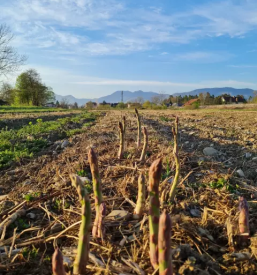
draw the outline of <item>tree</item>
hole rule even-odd
[[[121,102],[117,104],[116,108],[121,109],[125,109],[127,106],[125,103]]]
[[[217,105],[221,105],[222,103],[222,96],[219,96],[214,99],[214,104]]]
[[[152,106],[151,102],[149,101],[145,101],[142,106],[143,108],[150,109]]]
[[[151,99],[152,103],[156,104],[157,105],[162,105],[167,96],[166,95],[165,93],[161,92],[157,95],[152,97]]]
[[[78,104],[79,103],[75,102],[73,107],[74,109],[78,109]]]
[[[56,107],[59,108],[60,106],[60,104],[58,100],[56,102]]]
[[[252,103],[257,103],[257,91],[253,91]]]
[[[68,104],[69,104],[68,100],[65,98],[63,98],[60,103],[60,107],[66,109],[68,108]]]
[[[2,85],[1,89],[0,90],[0,98],[4,101],[6,101],[9,105],[10,103],[10,105],[14,103],[15,99],[15,89],[8,83],[4,82]]]
[[[6,25],[2,24],[1,26],[0,24],[0,77],[4,75],[6,75],[15,71],[18,70],[19,66],[24,64],[27,58],[23,55],[19,55],[16,51],[10,44],[13,38],[13,35],[10,30]]]
[[[46,85],[42,83],[39,73],[34,69],[30,69],[18,76],[16,80],[17,98],[18,103],[23,104],[31,104],[35,106],[40,106],[46,104],[48,101],[55,100],[55,97],[51,87],[47,87]]]
[[[202,105],[204,105],[204,93],[199,93],[199,98],[201,106]]]
[[[94,105],[92,101],[90,101],[86,103],[86,108],[90,110],[94,108]]]

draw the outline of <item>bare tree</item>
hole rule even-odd
[[[65,98],[63,98],[60,103],[60,107],[66,109],[68,108],[69,103],[67,99]]]
[[[144,98],[142,97],[138,97],[132,102],[142,104],[144,103]]]
[[[162,105],[167,96],[164,92],[161,92],[157,95],[152,97],[151,99],[152,103],[156,104],[157,105]]]
[[[11,42],[13,38],[13,33],[12,35],[10,28],[3,24],[1,25],[0,26],[0,77],[3,75],[7,76],[6,75],[15,71],[18,70],[19,66],[24,64],[25,60],[26,61],[27,57],[23,55],[19,55],[16,50],[11,45],[10,47],[10,42]]]

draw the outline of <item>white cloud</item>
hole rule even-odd
[[[161,7],[131,8],[128,2],[115,0],[10,0],[1,4],[1,15],[4,22],[11,24],[17,35],[16,43],[20,46],[43,48],[51,48],[66,49],[72,46],[75,53],[81,53],[91,55],[116,55],[148,50],[164,43],[185,44],[200,38],[228,35],[232,37],[241,37],[249,31],[256,30],[257,24],[257,6],[254,0],[242,1],[240,0],[236,2],[231,0],[210,2],[198,5],[192,9],[179,12],[164,13]]]

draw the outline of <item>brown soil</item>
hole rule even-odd
[[[51,258],[54,241],[67,256],[73,254],[67,251],[67,247],[76,247],[80,217],[80,205],[76,191],[71,185],[69,174],[83,170],[90,176],[87,155],[88,149],[91,145],[98,154],[104,200],[107,206],[107,215],[113,210],[125,210],[132,214],[137,196],[137,179],[140,171],[144,171],[147,177],[150,164],[158,157],[163,157],[163,181],[160,185],[160,191],[170,186],[170,179],[174,175],[175,166],[172,151],[173,138],[171,130],[174,120],[174,115],[178,115],[180,120],[180,146],[181,180],[192,171],[189,177],[178,186],[175,204],[164,204],[161,209],[166,208],[173,220],[172,233],[173,264],[175,274],[257,274],[257,246],[254,245],[257,222],[255,213],[257,197],[257,161],[252,159],[257,156],[257,119],[256,112],[237,111],[213,112],[188,111],[184,112],[156,111],[142,111],[142,125],[147,127],[149,135],[149,146],[145,164],[139,162],[141,151],[136,149],[136,138],[137,128],[134,113],[126,111],[111,111],[100,117],[97,123],[86,133],[74,137],[70,139],[72,145],[60,153],[41,156],[25,165],[18,166],[15,170],[1,171],[0,190],[2,195],[8,194],[1,202],[1,220],[5,219],[7,214],[15,213],[19,208],[24,208],[26,212],[36,214],[34,219],[25,216],[8,228],[1,241],[2,257],[0,268],[3,274],[51,274]],[[95,265],[91,259],[88,265],[88,274],[154,274],[149,258],[149,241],[147,212],[148,203],[145,216],[139,220],[134,220],[131,215],[125,220],[106,221],[106,238],[102,241],[91,240],[90,251],[102,262],[103,266]],[[233,243],[229,247],[226,229],[226,223],[228,216],[237,226],[238,212],[238,198],[241,194],[249,201],[251,240],[239,243],[236,235]],[[118,122],[124,114],[128,123],[126,136],[125,159],[117,160],[119,142],[118,137]],[[211,146],[220,152],[217,156],[209,157],[203,155],[203,148]],[[6,258],[4,246],[14,249],[26,248],[26,252],[21,252]],[[35,199],[27,203],[23,196],[29,194]],[[237,173],[238,168],[243,170],[245,177],[241,178]],[[95,214],[93,197],[91,193],[93,219]],[[72,227],[64,233],[60,234],[67,227]],[[19,226],[15,234],[13,229]],[[30,230],[24,228],[29,226]]]

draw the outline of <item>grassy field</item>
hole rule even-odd
[[[43,107],[29,106],[17,106],[19,107],[11,106],[0,106],[0,113],[34,113],[51,112],[56,112],[57,110],[60,112],[65,112],[69,111],[69,109],[65,109],[59,108],[58,109],[54,108]]]
[[[90,238],[90,258],[87,267],[87,274],[157,274],[151,264],[149,257],[149,228],[148,223],[149,197],[147,197],[143,216],[138,219],[132,218],[138,195],[138,178],[141,172],[145,175],[148,187],[149,167],[158,158],[162,157],[162,170],[159,188],[161,205],[160,211],[167,210],[172,219],[171,242],[174,274],[200,274],[205,275],[230,274],[257,274],[256,234],[257,222],[255,211],[257,198],[257,118],[253,110],[198,109],[200,110],[139,110],[142,126],[147,128],[149,139],[145,161],[139,161],[143,144],[137,149],[137,122],[133,110],[124,110],[75,113],[68,117],[48,119],[44,122],[44,116],[39,113],[37,122],[34,115],[32,121],[11,130],[11,117],[7,128],[2,128],[0,135],[0,193],[0,217],[3,224],[7,217],[21,209],[25,209],[25,214],[13,221],[2,235],[0,247],[8,247],[6,252],[2,251],[1,268],[12,274],[51,274],[51,259],[54,243],[58,245],[64,255],[74,260],[74,250],[77,246],[81,207],[76,190],[71,184],[70,172],[85,178],[85,186],[89,194],[92,212],[92,222],[96,216],[92,183],[92,176],[88,159],[89,148],[93,148],[97,155],[102,187],[103,199],[106,205],[107,216],[115,210],[122,211],[125,218],[107,217],[104,224],[106,235],[103,240]],[[175,116],[179,116],[179,139],[180,173],[179,182],[174,203],[164,199],[173,182],[176,168],[173,152],[174,141],[172,131]],[[241,195],[248,201],[249,209],[250,237],[241,243],[238,229],[238,200]],[[127,117],[124,158],[118,159],[119,141],[118,122],[122,120],[122,116]],[[229,218],[232,225],[233,243],[227,232],[227,222]],[[12,245],[14,251],[9,258],[6,254]],[[62,142],[68,140],[68,146],[62,148]]]
[[[84,132],[96,118],[95,114],[85,112],[80,114],[75,114],[62,118],[57,117],[56,119],[52,115],[51,120],[46,121],[44,118],[37,118],[35,122],[31,121],[26,125],[21,125],[18,129],[14,129],[11,122],[5,121],[6,127],[0,130],[0,169],[7,167],[16,162],[22,162],[22,159],[32,158],[37,153],[53,144],[53,142],[61,139],[68,138],[76,134]]]

